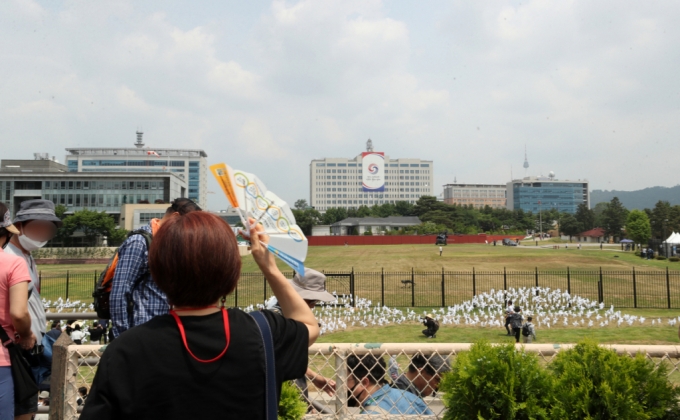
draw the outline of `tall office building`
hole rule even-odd
[[[454,183],[444,185],[444,189],[443,194],[445,203],[452,205],[471,205],[476,208],[483,208],[486,206],[493,208],[506,208],[506,185],[502,184],[462,184]]]
[[[203,208],[207,208],[207,155],[203,150],[195,149],[178,149],[152,148],[146,147],[142,140],[142,133],[137,131],[137,141],[134,148],[67,148],[66,164],[69,172],[114,172],[159,173],[166,172],[175,174],[181,179],[187,182],[188,188],[187,197],[195,201]]]
[[[507,183],[507,209],[520,209],[537,213],[541,210],[554,209],[564,212],[575,214],[579,204],[584,203],[590,207],[589,184],[587,180],[557,180],[552,172],[549,177],[527,177]]]
[[[310,164],[310,205],[322,212],[332,207],[353,208],[405,201],[415,203],[422,195],[434,195],[433,180],[433,161],[414,158],[400,158],[392,159],[383,153],[374,151],[370,138],[367,143],[367,150],[354,158],[333,158],[313,159]]]

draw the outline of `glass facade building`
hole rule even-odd
[[[584,203],[590,206],[588,181],[584,180],[573,181],[542,177],[529,177],[521,180],[515,180],[507,184],[507,208],[512,209],[521,209],[527,212],[537,213],[541,210],[552,209],[572,214],[576,213],[578,205]]]
[[[145,173],[172,173],[187,182],[186,197],[196,201],[202,208],[207,208],[207,155],[203,150],[181,149],[153,149],[137,147],[138,148],[73,148],[67,149],[66,164],[69,172],[100,173],[130,172]]]

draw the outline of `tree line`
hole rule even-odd
[[[393,233],[406,234],[414,233],[425,234],[438,233],[446,230],[450,233],[473,234],[483,233],[496,234],[524,234],[534,232],[549,232],[558,226],[560,234],[572,237],[597,227],[602,228],[607,236],[616,240],[627,237],[638,243],[646,243],[651,238],[664,239],[674,231],[680,231],[680,205],[671,205],[666,201],[660,201],[651,209],[629,211],[616,196],[610,202],[598,203],[592,210],[584,203],[579,205],[575,214],[560,212],[555,208],[543,210],[540,214],[524,211],[520,209],[493,208],[489,206],[479,209],[469,205],[449,205],[437,200],[435,196],[423,196],[414,204],[403,201],[370,206],[361,206],[355,209],[330,208],[323,214],[308,205],[305,199],[295,201],[293,212],[298,224],[306,235],[310,235],[313,227],[317,225],[329,225],[351,217],[372,217],[381,218],[391,216],[417,216],[421,220],[421,225],[400,229]]]

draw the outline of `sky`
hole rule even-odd
[[[504,183],[525,176],[523,165],[525,146],[530,166],[527,175],[546,175],[553,170],[558,179],[588,179],[592,189],[623,190],[676,185],[680,166],[680,2],[598,1],[380,1],[374,0],[272,1],[60,1],[4,0],[0,4],[0,159],[32,159],[35,152],[50,153],[63,163],[67,147],[133,147],[137,129],[142,129],[147,146],[205,149],[210,164],[221,162],[257,174],[267,187],[292,204],[298,198],[309,199],[309,165],[312,158],[353,157],[364,151],[367,138],[390,157],[433,159],[436,195],[448,183]],[[212,210],[226,209],[226,200],[210,175],[208,203]]]

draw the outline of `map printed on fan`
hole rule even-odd
[[[265,185],[253,174],[234,169],[223,163],[211,165],[210,169],[220,185],[231,205],[238,213],[244,226],[248,227],[247,218],[250,217],[261,223],[269,237],[268,249],[299,273],[304,273],[304,262],[307,253],[308,241],[297,224],[289,205],[275,194],[267,189]]]

